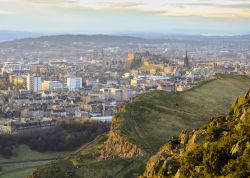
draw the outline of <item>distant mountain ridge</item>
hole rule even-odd
[[[36,38],[46,34],[49,35],[46,33],[39,33],[29,32],[13,31],[4,30],[0,30],[0,42],[6,41],[10,41],[19,39],[32,38]]]
[[[130,50],[138,50],[138,47],[142,44],[153,44],[161,45],[166,43],[170,43],[170,45],[174,43],[184,44],[189,44],[194,46],[198,46],[209,43],[210,45],[221,43],[226,43],[228,47],[233,41],[237,44],[245,43],[245,44],[250,42],[250,35],[243,36],[223,37],[188,36],[170,36],[154,38],[149,38],[126,36],[97,34],[95,35],[75,35],[71,34],[57,35],[25,34],[25,35],[15,37],[18,39],[8,41],[0,42],[0,58],[12,57],[17,58],[29,55],[30,57],[34,58],[58,56],[69,56],[73,55],[78,56],[88,53],[88,54],[93,53],[93,50],[99,51],[103,48],[110,47],[116,47],[125,48]],[[28,38],[22,38],[26,36]]]
[[[163,40],[170,39],[180,40],[197,39],[215,39],[213,38],[222,39],[233,39],[231,38],[237,39],[235,38],[244,39],[250,39],[250,34],[240,35],[224,35],[226,36],[218,35],[195,35],[175,34],[153,33],[128,33],[106,34],[77,34],[71,33],[73,34],[67,33],[46,33],[26,32],[18,31],[4,30],[0,30],[0,42],[7,41],[19,40],[22,39],[33,38],[42,39],[40,40],[51,38],[51,39],[72,40],[72,39],[80,41],[81,40],[89,40],[100,41],[102,40],[107,41],[107,39],[111,40],[118,39],[136,40],[149,40],[158,39],[156,40],[165,39]],[[98,40],[96,39],[99,38]]]

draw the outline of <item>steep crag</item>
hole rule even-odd
[[[237,98],[233,104],[228,115],[226,116],[212,117],[207,124],[204,125],[201,129],[195,130],[184,130],[177,138],[173,138],[165,145],[160,149],[158,153],[151,157],[147,164],[146,169],[141,178],[150,178],[155,177],[159,178],[168,177],[176,177],[174,178],[185,177],[199,178],[206,177],[246,177],[250,175],[249,167],[250,149],[250,89],[245,96]]]

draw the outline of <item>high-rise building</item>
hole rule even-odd
[[[28,74],[27,77],[27,90],[32,90],[30,91],[36,92],[40,91],[42,87],[41,76],[37,74]]]
[[[82,78],[80,77],[68,77],[67,80],[67,86],[70,92],[71,91],[76,91],[82,88]]]

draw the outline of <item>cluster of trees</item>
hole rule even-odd
[[[7,135],[0,135],[0,155],[5,156],[3,157],[8,157],[12,156],[12,152],[13,148],[17,143],[17,140],[12,137],[13,136]]]
[[[60,121],[56,127],[48,129],[35,132],[18,135],[4,135],[0,136],[0,154],[3,156],[11,156],[12,154],[13,147],[21,144],[25,144],[29,146],[33,150],[42,152],[51,151],[68,151],[73,150],[84,144],[89,142],[99,135],[109,131],[110,123],[104,122],[84,121],[86,122],[80,121]]]

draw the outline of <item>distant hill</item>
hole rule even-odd
[[[82,55],[88,53],[93,53],[92,49],[98,49],[100,50],[105,47],[130,46],[136,47],[140,43],[147,43],[148,40],[141,38],[132,37],[124,36],[102,35],[58,35],[54,36],[43,36],[36,38],[31,37],[23,39],[19,39],[11,41],[0,42],[0,57],[7,57],[14,56],[18,57],[23,56],[27,56],[27,54],[30,54],[44,57],[45,56],[56,56],[60,55],[64,57],[70,55]],[[155,42],[152,39],[151,42]]]
[[[207,40],[222,39],[226,39],[237,40],[235,39],[244,40],[250,40],[250,34],[240,35],[216,35],[208,34],[202,35],[196,34],[182,34],[174,33],[176,34],[158,33],[146,33],[140,32],[142,33],[120,33],[120,35],[135,37],[138,37],[148,39],[166,39],[185,40]]]
[[[146,39],[135,37],[125,36],[105,35],[100,34],[92,35],[74,35],[70,34],[58,35],[52,35],[48,36],[40,34],[33,34],[33,35],[29,33],[16,33],[16,37],[21,36],[19,37],[26,36],[26,38],[22,39],[18,39],[14,41],[4,43],[7,44],[13,44],[22,42],[22,43],[39,42],[48,42],[56,44],[59,43],[63,44],[67,43],[68,44],[80,42],[87,43],[123,43],[121,42],[128,43],[133,43],[144,42],[147,40]],[[16,32],[13,32],[13,37],[15,33]],[[11,36],[11,34],[8,35]],[[6,35],[7,36],[8,32]]]
[[[0,30],[0,42],[6,41],[10,41],[19,39],[30,38],[36,38],[46,34],[47,33],[38,33],[26,32],[14,31]]]
[[[99,34],[87,35],[89,34],[66,34],[40,33],[28,32],[16,31],[0,30],[0,42],[7,41],[21,40],[30,41],[29,37],[30,38],[36,38],[32,40],[45,41],[55,41],[53,42],[59,41],[59,42],[63,41],[72,42],[72,41],[77,42],[81,41],[82,42],[108,43],[117,42],[129,42],[134,43],[150,41],[151,42],[157,41],[159,42],[163,42],[166,40],[212,40],[216,39],[218,40],[222,39],[227,40],[250,40],[250,34],[248,35],[221,36],[201,35],[192,35],[174,34],[148,33],[124,33],[111,35]]]
[[[211,42],[211,45],[226,42],[228,45],[233,42],[237,44],[248,43],[250,40],[250,36],[233,36],[217,37],[195,36],[173,36],[169,35],[163,36],[154,36],[154,38],[144,37],[138,36],[140,37],[125,35],[106,35],[102,34],[90,35],[71,35],[73,34],[55,35],[50,34],[48,35],[27,33],[11,32],[6,33],[2,32],[2,40],[6,40],[4,42],[0,42],[0,57],[4,58],[7,57],[13,57],[20,58],[20,56],[35,58],[44,57],[50,58],[54,56],[61,56],[65,57],[74,55],[75,56],[81,56],[87,54],[93,54],[93,49],[100,52],[102,48],[111,47],[118,47],[130,50],[136,50],[140,44],[155,44],[174,43],[178,43],[189,44],[193,46],[200,46]],[[1,38],[1,32],[0,35]]]
[[[40,167],[32,176],[32,178],[39,178],[45,175],[57,177],[57,173],[52,171],[56,168],[60,173],[71,173],[76,177],[95,177],[99,178],[108,177],[137,177],[143,173],[147,160],[162,146],[171,138],[178,135],[181,130],[201,127],[210,117],[218,115],[225,115],[234,99],[238,96],[244,94],[250,87],[250,79],[243,76],[220,75],[213,80],[204,81],[198,86],[192,89],[178,93],[172,93],[160,91],[155,91],[144,94],[138,96],[131,102],[126,103],[120,107],[119,112],[113,117],[111,130],[108,135],[100,136],[93,141],[79,148],[75,153],[68,156],[64,163],[57,162]]]

